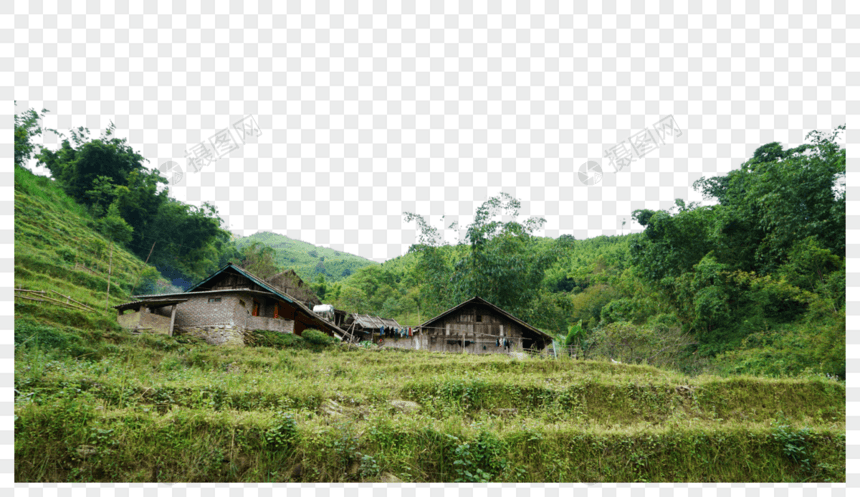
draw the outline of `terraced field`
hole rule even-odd
[[[265,347],[226,349],[159,336],[109,334],[96,360],[52,359],[40,349],[21,349],[16,360],[16,481],[27,481],[587,481],[845,481],[845,393],[843,384],[824,380],[769,380],[757,378],[688,378],[648,367],[554,359],[448,355],[421,352],[348,350],[332,345],[279,350]]]

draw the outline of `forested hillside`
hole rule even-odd
[[[337,282],[349,276],[362,268],[379,264],[373,261],[351,254],[293,239],[283,235],[267,232],[260,232],[250,236],[238,238],[236,242],[237,248],[243,249],[256,242],[274,249],[274,261],[277,266],[284,269],[293,269],[306,282],[311,283],[319,279],[320,274],[328,282]]]
[[[395,318],[412,326],[475,294],[556,335],[572,352],[584,357],[603,356],[626,362],[643,362],[695,373],[706,372],[790,375],[813,372],[845,377],[845,149],[837,143],[844,126],[830,134],[810,133],[806,143],[786,150],[778,143],[763,144],[737,171],[698,181],[694,187],[719,203],[704,207],[677,199],[675,208],[667,211],[638,210],[632,216],[644,228],[644,233],[579,240],[564,236],[556,240],[534,236],[545,220],[537,218],[516,221],[520,202],[506,195],[488,200],[479,210],[464,239],[455,245],[445,245],[439,231],[429,226],[421,216],[408,213],[405,219],[416,222],[422,236],[407,256],[363,269],[341,282],[336,303],[342,307]]]
[[[845,290],[845,149],[837,143],[844,126],[829,134],[810,132],[806,143],[788,149],[777,143],[763,144],[741,168],[723,176],[703,178],[694,185],[706,198],[716,200],[716,205],[700,206],[677,199],[675,208],[667,211],[638,210],[631,215],[644,229],[644,233],[576,241],[570,235],[554,239],[537,236],[546,220],[538,218],[519,219],[519,200],[504,194],[488,200],[477,210],[461,241],[451,245],[417,213],[405,213],[405,220],[416,223],[420,238],[407,254],[381,264],[266,232],[235,241],[212,206],[191,207],[167,196],[160,173],[144,168],[145,159],[109,128],[97,139],[82,128],[71,131],[57,150],[33,147],[31,138],[42,132],[39,114],[31,110],[16,117],[16,164],[25,164],[32,156],[51,170],[54,186],[105,242],[128,250],[183,288],[231,260],[264,278],[286,268],[295,269],[323,300],[349,312],[373,313],[413,326],[476,294],[555,336],[571,354],[669,367],[690,373],[793,375],[815,373],[844,377]],[[67,240],[53,250],[72,250]],[[143,286],[141,292],[155,291],[152,284]]]

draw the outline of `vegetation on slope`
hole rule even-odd
[[[15,310],[16,319],[34,318],[42,322],[85,330],[103,330],[115,327],[116,311],[105,308],[127,301],[134,287],[136,293],[168,291],[172,288],[153,268],[144,264],[139,258],[97,231],[98,223],[85,208],[76,203],[50,178],[35,175],[26,169],[15,166],[15,288],[49,292],[46,296],[66,302],[66,298],[49,291],[58,292],[90,307],[92,311],[78,310],[48,301],[31,300],[27,298],[43,299],[42,295],[16,291]],[[110,279],[110,298],[106,297]]]
[[[15,117],[15,165],[23,168],[32,157],[49,170],[56,186],[97,221],[91,226],[103,235],[142,259],[147,260],[177,285],[184,287],[204,277],[238,254],[231,242],[231,234],[222,228],[222,221],[213,206],[206,203],[200,208],[171,199],[163,185],[168,183],[158,170],[147,169],[144,165],[147,160],[133,149],[125,140],[114,136],[115,127],[111,124],[98,138],[91,137],[88,129],[81,127],[71,130],[68,137],[54,130],[48,130],[62,137],[61,146],[55,150],[34,145],[32,138],[44,132],[39,125],[40,115],[31,109]]]
[[[223,348],[163,336],[112,334],[89,356],[77,359],[66,349],[43,344],[16,347],[16,481],[739,481],[844,481],[845,447],[845,384],[824,378],[786,379],[691,377],[647,367],[565,359],[528,359],[391,350],[371,351],[333,345],[307,348],[299,338],[279,349],[267,347]]]
[[[351,254],[293,239],[286,236],[268,232],[260,232],[250,236],[237,239],[236,246],[242,249],[256,242],[275,250],[275,262],[279,267],[293,269],[306,283],[315,283],[322,276],[327,283],[334,283],[340,281],[364,267],[379,265],[376,262]]]
[[[337,305],[394,318],[411,326],[476,294],[557,337],[559,343],[580,357],[604,357],[681,369],[688,373],[750,374],[776,376],[816,372],[845,378],[845,189],[840,185],[845,173],[845,148],[836,143],[844,125],[831,134],[809,133],[809,143],[785,150],[777,143],[762,145],[738,171],[696,182],[697,189],[720,202],[715,206],[700,206],[677,199],[675,208],[667,211],[637,210],[632,217],[645,228],[644,233],[584,240],[538,238],[534,234],[543,219],[516,220],[519,202],[505,195],[488,200],[479,208],[465,238],[453,246],[442,244],[440,234],[419,216],[407,213],[405,218],[416,222],[420,231],[419,242],[399,262],[361,270],[341,283]]]

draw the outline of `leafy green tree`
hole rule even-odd
[[[416,221],[420,232],[419,243],[410,248],[410,252],[421,254],[420,269],[426,278],[425,297],[433,311],[441,310],[474,296],[479,296],[525,320],[538,321],[545,317],[536,305],[538,290],[547,270],[559,257],[568,240],[554,241],[542,250],[534,250],[539,241],[533,235],[545,224],[545,219],[532,217],[518,223],[520,202],[505,192],[484,202],[476,211],[474,221],[467,227],[464,239],[453,253],[453,260],[445,256],[452,252],[443,250],[444,244],[437,229],[430,226],[418,215],[405,213],[407,222]]]
[[[105,216],[99,220],[99,228],[100,232],[118,244],[125,245],[132,240],[133,229],[120,215],[116,203],[110,205]]]
[[[43,128],[39,125],[39,121],[50,111],[44,109],[39,113],[32,109],[28,110],[14,116],[14,165],[23,167],[33,157],[38,145],[32,142],[34,137],[39,136],[43,133]]]
[[[125,139],[113,137],[115,127],[112,123],[99,138],[90,139],[88,129],[82,127],[70,131],[71,138],[64,138],[59,150],[53,151],[44,147],[37,156],[40,163],[44,164],[68,194],[80,203],[88,204],[86,192],[90,190],[98,177],[107,177],[116,185],[125,184],[127,175],[134,171],[143,172],[146,159],[127,144]]]
[[[111,178],[104,176],[99,176],[94,181],[90,189],[86,191],[85,196],[90,206],[90,210],[96,218],[104,216],[107,211],[109,206],[116,200],[117,194],[117,187]]]
[[[828,136],[816,130],[807,135],[808,143],[786,150],[778,143],[767,144],[757,149],[752,158],[726,176],[700,179],[694,185],[707,198],[717,198],[722,208],[715,227],[718,257],[738,269],[771,273],[787,260],[789,251],[796,241],[812,236],[817,237],[823,247],[844,258],[845,248],[845,190],[839,184],[845,179],[846,165],[846,150],[836,142],[846,126],[842,124]]]
[[[316,280],[309,285],[313,291],[321,301],[325,301],[327,294],[328,287],[324,273],[318,273]]]
[[[580,320],[575,324],[571,324],[568,328],[568,332],[564,340],[563,345],[568,350],[578,351],[586,338],[586,331],[582,326],[582,321]]]
[[[789,251],[786,263],[781,266],[777,273],[791,284],[803,289],[814,291],[827,284],[830,274],[840,269],[844,260],[827,249],[822,247],[820,241],[814,236],[810,236],[804,239],[796,241]]]
[[[265,279],[275,275],[280,271],[275,264],[275,251],[271,247],[255,242],[244,248],[241,253],[242,259],[239,266],[255,275]]]
[[[708,232],[713,219],[713,210],[708,207],[698,207],[694,204],[688,206],[680,199],[676,199],[676,206],[680,208],[676,214],[666,211],[637,210],[633,212],[633,217],[640,225],[645,226],[645,232],[631,243],[630,250],[633,263],[641,270],[644,277],[652,281],[659,281],[666,277],[676,277],[688,271],[715,247]]]

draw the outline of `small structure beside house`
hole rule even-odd
[[[492,353],[508,353],[513,351],[529,349],[541,350],[552,343],[552,336],[535,328],[500,308],[476,296],[442,313],[419,326],[415,341],[417,349],[435,351],[483,354]]]
[[[119,324],[130,329],[138,329],[167,334],[189,334],[198,336],[213,344],[244,345],[244,333],[253,330],[264,330],[301,335],[305,329],[315,328],[342,340],[345,334],[337,325],[312,311],[300,300],[284,292],[279,285],[283,283],[282,273],[267,281],[252,274],[233,264],[229,263],[183,293],[132,296],[138,300],[116,306]]]
[[[401,338],[398,331],[406,328],[393,319],[383,318],[366,314],[353,313],[348,315],[342,327],[353,342],[364,341],[372,341],[377,342],[381,339],[386,343],[388,338]]]

